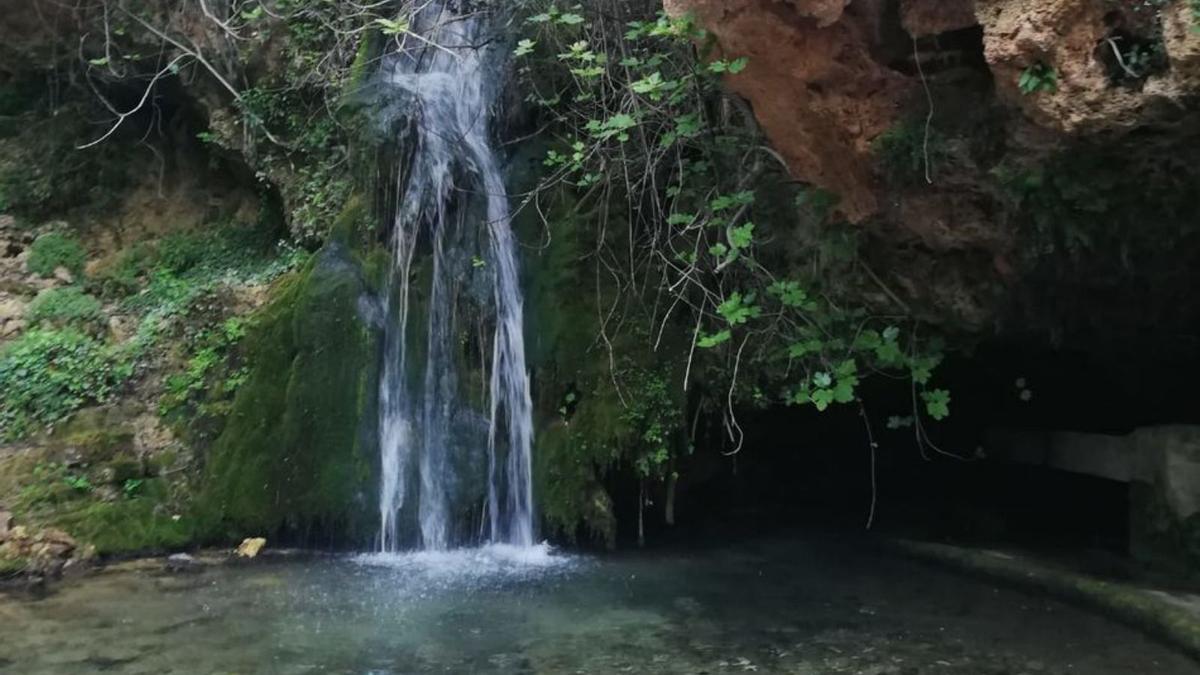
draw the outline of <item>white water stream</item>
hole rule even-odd
[[[487,13],[456,13],[440,2],[431,2],[416,12],[403,48],[383,62],[382,86],[404,96],[404,116],[411,120],[397,192],[392,238],[392,299],[388,306],[387,344],[380,393],[380,435],[382,466],[379,550],[392,553],[414,543],[404,538],[405,505],[415,499],[419,548],[441,550],[465,543],[455,516],[471,505],[460,503],[457,487],[479,476],[487,482],[481,540],[526,547],[534,544],[531,474],[532,420],[523,331],[523,304],[508,198],[491,135],[489,119],[502,81],[505,51],[491,44]],[[491,285],[490,298],[484,299],[486,324],[494,325],[490,353],[486,435],[470,436],[456,422],[465,403],[458,370],[460,301],[473,276],[484,276]],[[431,271],[426,298],[414,298],[415,260],[428,254]],[[414,325],[413,302],[422,303],[426,331],[423,363],[418,363],[410,343],[422,328]],[[485,454],[460,451],[463,443],[487,444]],[[462,466],[461,456],[486,456],[486,464]]]

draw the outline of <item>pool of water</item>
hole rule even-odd
[[[501,547],[460,552],[348,557],[219,567],[184,576],[115,571],[66,585],[43,600],[0,597],[0,672],[24,675],[94,673],[283,674],[326,673],[385,675],[407,673],[755,673],[909,675],[932,673],[958,675],[1200,673],[1196,663],[1132,630],[1054,601],[1007,590],[863,547],[841,543],[763,540],[701,551],[590,557]]]

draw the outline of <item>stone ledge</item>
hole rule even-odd
[[[905,540],[890,541],[891,547],[909,556],[1025,589],[1046,593],[1085,607],[1138,629],[1179,649],[1195,659],[1200,660],[1200,595],[1141,586],[1130,583],[1105,580],[1048,564],[1034,558],[1014,553],[984,549],[973,549],[949,545]]]

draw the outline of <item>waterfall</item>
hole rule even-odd
[[[462,502],[457,488],[475,476],[486,482],[486,494],[478,497],[480,536],[490,542],[528,546],[534,543],[531,475],[532,413],[523,337],[523,309],[516,245],[510,226],[509,203],[496,151],[491,142],[490,115],[499,92],[507,49],[493,44],[488,13],[453,10],[449,4],[432,0],[415,12],[402,48],[385,58],[379,75],[384,94],[400,101],[391,111],[403,121],[403,165],[397,173],[395,208],[391,236],[391,296],[388,302],[385,359],[381,381],[379,439],[381,447],[380,550],[391,553],[405,545],[403,514],[416,512],[418,545],[427,549],[443,549],[464,543],[456,519],[473,504]],[[480,325],[495,324],[485,356],[487,433],[472,433],[461,412],[470,405],[462,392],[459,334],[463,304],[479,306]],[[420,364],[412,342],[421,337],[413,302],[424,308],[424,360]],[[412,283],[423,256],[428,288]],[[479,458],[463,467],[463,457]],[[491,287],[479,292],[480,280]]]

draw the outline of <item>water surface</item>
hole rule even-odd
[[[1135,673],[1194,674],[1200,671],[1195,663],[1132,630],[1057,602],[1019,593],[856,546],[820,541],[806,543],[763,540],[714,550],[601,557],[572,556],[499,546],[482,550],[336,558],[211,568],[193,575],[110,573],[69,585],[43,601],[0,600],[0,672],[27,675],[55,673],[282,673],[398,674],[403,673],[823,673],[991,675],[1037,673],[1114,675]]]

